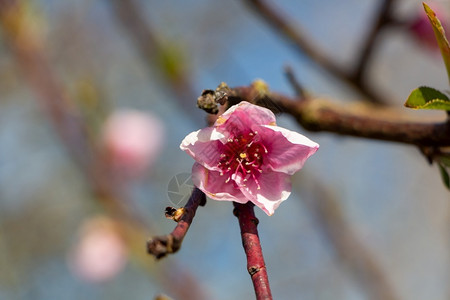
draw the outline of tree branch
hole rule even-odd
[[[162,236],[158,236],[151,238],[147,241],[147,249],[148,253],[154,256],[158,259],[162,258],[169,254],[177,252],[181,247],[182,242],[192,222],[195,215],[197,209],[199,205],[203,206],[206,202],[206,197],[204,193],[197,188],[194,188],[192,194],[184,208],[184,212],[177,224],[175,228],[170,234]]]
[[[178,102],[188,114],[194,118],[198,117],[198,110],[191,103],[192,99],[195,99],[195,89],[193,85],[184,61],[181,56],[176,63],[166,61],[167,51],[169,50],[153,27],[149,23],[139,2],[135,0],[111,0],[111,5],[112,11],[119,22],[130,37],[135,47],[139,52],[148,69],[153,72],[156,70],[159,74],[158,78],[162,78],[163,84],[167,84],[167,89],[173,92]]]
[[[264,260],[261,246],[258,234],[257,227],[259,222],[254,213],[254,205],[250,202],[243,204],[233,202],[235,208],[234,210],[234,214],[238,219],[241,232],[243,246],[247,257],[247,268],[252,280],[257,300],[263,299],[268,300],[272,299],[268,278],[267,271]]]
[[[43,40],[39,33],[39,27],[29,27],[34,24],[27,19],[26,6],[23,1],[11,0],[0,0],[0,29],[5,43],[10,49],[26,80],[30,84],[47,113],[72,158],[76,161],[86,176],[86,182],[91,188],[96,200],[101,204],[108,213],[123,222],[118,233],[122,235],[134,257],[142,262],[140,266],[154,276],[154,280],[158,281],[165,289],[169,289],[178,299],[210,299],[196,280],[189,272],[182,269],[176,261],[172,261],[167,269],[160,268],[155,270],[154,266],[149,264],[146,253],[133,245],[142,243],[149,229],[147,222],[137,212],[125,196],[121,188],[110,172],[100,154],[90,142],[86,133],[88,129],[78,110],[75,99],[69,97],[53,71],[47,56]],[[180,284],[173,285],[174,281]]]
[[[75,162],[79,164],[84,168],[89,165],[92,159],[86,137],[86,128],[79,115],[73,108],[73,104],[58,82],[57,78],[53,73],[45,55],[42,43],[41,38],[38,34],[30,29],[24,17],[23,6],[20,1],[0,0],[0,29],[2,32],[2,37],[14,56],[16,62],[25,78],[43,102],[48,114],[57,126],[55,128],[63,141],[68,146],[67,149],[73,157]]]
[[[307,94],[304,88],[297,79],[295,74],[290,66],[286,66],[284,69],[285,73],[285,75],[287,79],[293,88],[296,94],[296,96],[300,98],[301,99],[303,99],[307,97]]]
[[[364,84],[363,79],[367,68],[370,63],[371,58],[376,44],[376,40],[384,26],[391,23],[392,19],[391,12],[392,7],[396,0],[384,0],[380,7],[377,19],[373,26],[371,30],[368,34],[360,55],[359,59],[355,66],[354,79],[356,82],[360,82],[360,84]]]
[[[248,4],[270,25],[282,36],[283,36],[300,52],[307,55],[311,59],[324,69],[344,82],[366,97],[372,102],[381,104],[385,102],[380,98],[378,94],[365,85],[360,84],[360,81],[355,79],[352,73],[347,71],[337,64],[317,47],[312,44],[310,40],[306,37],[304,33],[290,22],[287,17],[283,15],[275,8],[267,3],[263,0],[243,0]]]
[[[281,111],[292,115],[303,128],[312,131],[322,131],[351,136],[409,144],[425,147],[441,147],[450,145],[450,122],[444,120],[440,122],[427,123],[400,110],[395,108],[363,103],[340,104],[324,99],[303,99],[303,101],[276,93],[269,93],[264,95],[269,100]],[[232,89],[232,93],[246,101],[258,103],[258,92],[252,84],[247,87],[240,87]]]

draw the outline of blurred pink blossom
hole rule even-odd
[[[439,50],[438,44],[430,21],[423,8],[420,4],[418,13],[411,21],[409,25],[409,31],[411,32],[418,42],[427,47],[434,50]],[[443,27],[447,33],[450,29],[448,26],[450,25],[448,17],[449,17],[444,8],[437,2],[428,2],[429,5],[433,10],[440,21]]]
[[[106,153],[107,159],[109,159],[112,166],[115,170],[126,175],[139,176],[153,163],[160,153],[164,140],[164,125],[157,117],[147,112],[143,112],[135,110],[127,110],[123,109],[116,111],[108,117],[104,125],[102,135],[103,143]]]
[[[242,102],[227,110],[223,115],[219,116],[213,127],[205,128],[190,134],[182,141],[180,148],[185,151],[196,160],[192,173],[192,179],[195,185],[213,199],[232,201],[243,203],[251,201],[269,215],[272,215],[281,202],[288,198],[291,192],[290,176],[302,168],[307,159],[318,150],[319,145],[301,134],[276,126],[275,115],[269,110],[246,102]]]
[[[78,242],[69,257],[69,266],[73,273],[82,279],[87,281],[96,283],[108,281],[116,276],[125,266],[127,259],[127,253],[125,244],[118,232],[116,224],[111,220],[106,217],[97,217],[87,221],[82,228]]]

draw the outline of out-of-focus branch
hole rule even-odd
[[[367,100],[377,103],[384,103],[383,99],[374,91],[365,85],[361,85],[361,80],[355,80],[353,73],[346,70],[337,64],[310,41],[302,31],[290,21],[272,5],[270,5],[264,0],[243,0],[247,3],[267,22],[284,37],[293,44],[293,46],[303,54],[305,54],[325,70],[343,81],[367,98]]]
[[[111,173],[108,167],[101,158],[94,145],[90,144],[86,132],[86,125],[78,112],[76,103],[67,96],[54,74],[46,55],[43,39],[39,34],[39,28],[30,28],[31,23],[25,12],[26,1],[12,0],[0,0],[0,28],[2,36],[14,57],[24,76],[36,93],[42,105],[48,112],[52,122],[73,159],[80,165],[81,169],[86,175],[86,183],[91,187],[95,197],[108,213],[123,223],[119,231],[136,258],[142,260],[142,268],[152,269],[142,248],[142,242],[148,234],[149,227],[140,214],[133,210],[132,205],[127,199]],[[193,277],[174,262],[169,265],[170,272],[165,270],[158,271],[157,279],[179,299],[207,299],[200,285]],[[183,279],[171,280],[174,274],[183,274]],[[134,247],[139,242],[140,248]],[[173,286],[173,282],[180,283]]]
[[[235,208],[234,213],[238,219],[241,232],[242,241],[247,260],[247,268],[252,280],[257,300],[261,300],[263,299],[268,300],[272,299],[266,266],[264,260],[261,246],[258,234],[257,226],[259,222],[254,213],[254,205],[250,202],[243,204],[233,202]]]
[[[291,67],[289,66],[288,66],[284,68],[286,77],[293,88],[298,98],[302,99],[306,98],[306,91],[297,79]]]
[[[395,300],[399,298],[388,277],[374,254],[367,245],[361,241],[348,222],[340,206],[333,193],[329,192],[325,186],[316,180],[313,185],[311,198],[307,203],[318,219],[320,226],[338,255],[341,263],[347,266],[357,281],[361,282],[370,300]]]
[[[324,99],[295,99],[282,94],[270,92],[263,96],[273,102],[278,109],[293,116],[301,126],[310,131],[322,131],[351,136],[424,146],[437,147],[450,146],[450,122],[443,120],[442,122],[426,123],[421,119],[414,117],[414,118],[398,109],[364,103],[340,104]],[[253,85],[231,89],[232,94],[249,102],[258,103],[258,96],[260,92]]]
[[[161,63],[167,53],[165,53],[168,49],[165,48],[146,18],[138,1],[132,0],[122,1],[124,0],[111,0],[111,6],[113,11],[119,22],[132,39],[137,50],[140,52],[150,71],[157,70],[170,90],[174,92],[183,109],[188,110],[189,115],[195,116],[199,111],[191,103],[196,99],[194,90],[189,75],[180,62],[167,62],[173,66],[168,66]],[[158,68],[158,62],[160,63]]]
[[[117,201],[118,191],[112,187],[116,186],[107,175],[107,167],[102,164],[102,159],[97,159],[97,154],[94,145],[90,144],[87,134],[87,129],[75,102],[69,98],[56,78],[52,70],[44,51],[44,43],[36,28],[29,28],[24,11],[24,2],[12,0],[0,0],[0,26],[3,36],[23,74],[34,89],[42,105],[47,111],[55,126],[54,126],[72,157],[80,166],[85,173],[94,192],[105,207],[117,217],[138,222],[138,217],[131,211],[131,207],[122,201]]]
[[[152,238],[148,240],[147,245],[147,249],[148,253],[154,256],[158,259],[162,258],[169,254],[175,253],[180,249],[183,240],[192,222],[195,215],[197,209],[199,205],[204,205],[206,201],[206,197],[204,193],[197,188],[194,188],[193,192],[186,205],[183,209],[183,214],[179,220],[176,227],[170,234],[162,236],[157,236]]]
[[[41,98],[47,100],[44,105],[54,122],[58,125],[56,129],[71,153],[77,162],[84,166],[88,165],[90,158],[90,152],[86,143],[85,128],[76,111],[63,91],[58,84],[50,69],[43,51],[41,42],[37,36],[28,28],[22,15],[23,11],[23,3],[19,1],[14,1],[0,0],[0,24],[3,36],[15,57],[17,63],[23,71],[23,74]]]
[[[371,58],[376,45],[376,41],[379,34],[383,28],[387,25],[392,23],[393,21],[391,13],[395,0],[383,0],[380,6],[379,12],[376,20],[371,30],[367,35],[367,37],[361,51],[359,59],[355,66],[354,76],[354,80],[362,85],[365,84],[363,81],[367,68],[370,64]]]

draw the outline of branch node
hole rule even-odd
[[[214,94],[214,90],[203,90],[201,95],[197,100],[197,107],[204,110],[205,111],[210,114],[217,114],[218,112],[218,106],[215,100]]]
[[[175,228],[170,234],[162,236],[158,236],[151,238],[147,241],[147,252],[159,259],[164,257],[168,254],[175,253],[181,248],[182,242],[191,224],[200,203],[206,203],[205,194],[197,188],[194,188],[186,206],[178,209],[171,207],[166,208],[166,216],[168,211],[176,215],[173,219],[177,222],[177,226]]]
[[[179,250],[179,246],[174,245],[174,241],[173,236],[169,234],[169,235],[154,237],[156,238],[152,238],[147,241],[147,251],[148,253],[153,255],[158,259],[162,258],[168,254],[173,253]]]
[[[259,272],[262,269],[258,266],[251,266],[249,267],[248,268],[248,272],[250,275],[251,276],[252,276]]]
[[[188,211],[189,210],[184,207],[182,207],[177,209],[169,206],[165,208],[165,217],[169,219],[171,219],[178,223],[180,221],[184,214],[186,214]]]
[[[252,218],[251,221],[256,227],[259,223],[259,219],[255,217],[256,218]]]
[[[233,210],[233,214],[235,217],[239,217],[239,210],[236,206]]]
[[[217,105],[224,105],[228,102],[230,97],[232,97],[232,91],[225,82],[221,82],[215,90],[203,90],[201,96],[197,100],[197,106],[205,111],[210,114],[218,114],[219,110]]]
[[[254,204],[250,202],[244,204],[233,202],[235,208],[233,212],[237,216],[241,232],[242,242],[247,259],[247,270],[251,277],[256,295],[256,299],[272,299],[269,283],[267,271],[264,260],[261,245],[258,234],[257,227],[258,220],[254,214]]]

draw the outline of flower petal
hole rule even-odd
[[[197,162],[210,169],[217,169],[217,165],[219,161],[220,157],[221,151],[220,151],[223,146],[221,139],[225,138],[224,134],[220,133],[216,128],[208,127],[191,133],[187,136],[185,138],[180,145],[180,148],[194,158]]]
[[[265,125],[258,127],[262,128],[258,130],[264,144],[268,150],[268,153],[265,158],[269,169],[278,172],[282,172],[291,175],[301,169],[308,158],[318,150],[319,145],[306,137],[296,132],[276,126]]]
[[[200,164],[195,162],[192,169],[192,180],[195,186],[202,190],[206,195],[215,200],[229,201],[233,201],[241,203],[247,203],[248,199],[244,195],[234,184],[232,181],[226,182],[227,176],[220,176],[220,172],[209,170]]]
[[[291,192],[291,186],[290,175],[278,172],[271,172],[267,173],[262,173],[258,179],[258,183],[256,181],[248,181],[246,187],[241,187],[241,190],[244,195],[257,206],[263,210],[269,216],[273,214],[275,210],[280,204],[282,202],[288,198]],[[259,184],[260,189],[258,189],[258,184]]]
[[[270,110],[250,103],[245,101],[243,101],[238,104],[231,107],[223,114],[218,118],[214,125],[216,127],[218,127],[225,131],[229,132],[236,135],[243,131],[248,130],[254,125],[275,125],[276,123],[275,115]]]

